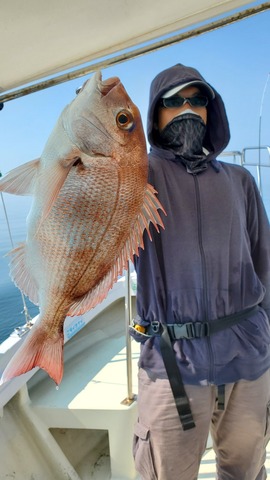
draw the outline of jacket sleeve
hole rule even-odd
[[[252,177],[252,188],[248,200],[248,217],[247,222],[251,246],[251,253],[255,271],[266,290],[264,298],[260,305],[266,312],[270,321],[270,229],[268,217],[260,194],[254,179]]]

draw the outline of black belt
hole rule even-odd
[[[182,324],[162,324],[159,322],[152,322],[145,333],[148,335],[160,335],[160,347],[163,360],[174,398],[179,417],[184,431],[195,427],[189,401],[184,386],[180,371],[179,371],[171,341],[181,339],[193,339],[206,337],[230,327],[236,324],[254,314],[259,308],[257,305],[235,314],[219,318],[212,322],[190,322]],[[224,403],[224,392],[223,394],[223,405]],[[221,386],[223,391],[225,387]]]
[[[194,322],[167,324],[167,329],[170,337],[173,341],[181,339],[194,339],[206,337],[230,327],[249,317],[259,310],[259,306],[257,305],[237,313],[219,318],[210,322]],[[157,321],[153,321],[147,328],[146,333],[147,335],[154,336],[162,334],[163,325]]]

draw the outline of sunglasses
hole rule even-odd
[[[175,108],[180,107],[186,104],[187,102],[190,106],[195,107],[206,107],[208,104],[208,98],[205,96],[201,95],[197,95],[192,97],[186,98],[179,96],[174,96],[167,98],[161,98],[160,101],[160,106],[167,108]]]

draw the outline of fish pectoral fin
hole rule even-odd
[[[72,305],[68,313],[68,316],[81,315],[93,308],[98,304],[105,299],[109,291],[117,280],[118,276],[122,274],[123,270],[127,268],[129,260],[133,261],[134,254],[139,255],[139,247],[143,248],[143,235],[145,228],[151,240],[149,225],[151,222],[158,232],[160,225],[163,229],[164,226],[158,210],[161,210],[166,216],[166,214],[156,195],[155,189],[149,184],[147,184],[143,205],[134,223],[132,230],[125,243],[116,261],[108,272],[96,286]]]
[[[18,195],[32,195],[34,191],[34,187],[37,173],[39,168],[40,163],[40,159],[35,159],[20,166],[15,168],[8,173],[2,178],[0,180],[0,191]]]
[[[51,210],[67,177],[69,172],[72,167],[79,159],[78,155],[74,153],[68,158],[62,159],[57,162],[52,166],[42,169],[38,181],[38,193],[39,197],[43,199],[43,207],[41,217],[38,225],[37,230],[47,217]]]
[[[19,246],[12,250],[7,254],[11,256],[10,269],[10,275],[15,284],[24,294],[28,296],[31,301],[38,306],[38,287],[36,284],[28,267],[26,259],[26,244],[22,242]]]
[[[36,367],[43,368],[58,386],[62,380],[63,372],[63,354],[64,336],[62,332],[57,339],[49,338],[41,324],[35,324],[27,336],[23,344],[9,362],[4,371],[1,378],[0,385],[13,378],[29,371]]]

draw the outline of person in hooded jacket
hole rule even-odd
[[[165,228],[158,232],[151,228],[152,242],[144,235],[144,248],[135,259],[137,278],[137,315],[129,332],[141,345],[139,365],[138,421],[135,426],[134,445],[135,465],[143,480],[193,480],[197,478],[201,459],[205,451],[210,428],[216,459],[218,480],[266,480],[265,460],[267,444],[269,440],[270,378],[270,233],[268,219],[256,184],[251,174],[241,166],[221,162],[216,159],[229,142],[229,126],[224,105],[220,95],[200,74],[196,69],[178,64],[161,72],[151,83],[148,117],[148,137],[151,147],[149,158],[149,181],[158,192],[158,197],[166,213],[162,215]]]

